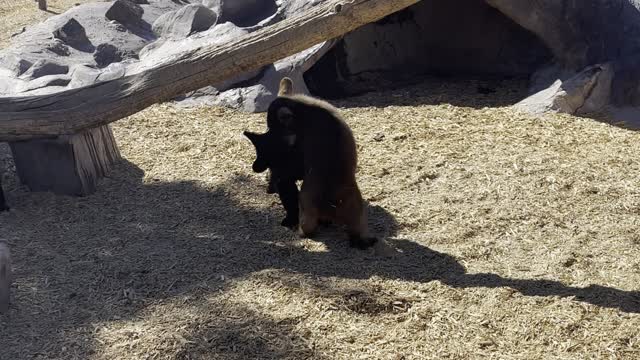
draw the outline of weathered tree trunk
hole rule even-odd
[[[267,27],[226,44],[196,48],[177,58],[171,58],[139,73],[132,74],[119,79],[49,95],[25,97],[10,97],[0,98],[0,141],[11,141],[75,133],[79,131],[107,124],[137,112],[155,103],[172,99],[180,95],[255,69],[304,50],[316,44],[339,36],[367,23],[375,21],[415,3],[420,0],[335,0],[323,3],[302,14]]]
[[[18,175],[23,183],[32,191],[50,191],[58,194],[73,195],[86,195],[95,192],[97,181],[107,173],[115,162],[121,158],[114,137],[108,124],[72,135],[65,135],[52,139],[40,139],[10,143]]]
[[[0,314],[7,312],[9,307],[10,293],[10,287],[12,279],[11,268],[11,260],[10,253],[8,245],[4,240],[0,239]]]
[[[586,97],[583,102],[587,103],[593,95],[591,90],[596,90],[597,96],[605,97],[594,102],[623,106],[640,106],[640,23],[640,0],[594,0],[590,1],[556,0],[521,1],[505,0],[486,0],[488,4],[494,7],[520,25],[534,33],[546,44],[556,57],[559,67],[558,74],[570,72],[576,75],[575,79],[565,75],[562,80],[570,79],[573,87],[584,93]],[[575,87],[576,82],[580,82],[585,75],[589,75],[593,78],[583,84],[587,87],[581,86]],[[600,66],[600,71],[594,71],[592,65]],[[572,106],[574,110],[582,107]]]

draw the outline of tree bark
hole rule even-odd
[[[285,20],[223,45],[197,48],[184,53],[181,57],[168,59],[140,73],[133,74],[111,81],[49,95],[24,97],[10,97],[0,98],[0,141],[10,141],[75,133],[83,130],[107,124],[137,112],[155,103],[172,99],[187,92],[220,82],[235,75],[256,69],[306,49],[323,41],[334,38],[414,4],[420,0],[332,0],[315,7],[299,16]]]

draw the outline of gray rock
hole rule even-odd
[[[231,22],[240,27],[248,27],[258,24],[260,21],[268,18],[277,12],[278,6],[274,0],[212,0],[208,1],[204,0],[204,5],[214,10],[218,9],[219,18],[219,22]]]
[[[521,101],[514,106],[515,108],[534,115],[539,115],[550,111],[554,111],[571,114],[575,114],[579,113],[597,111],[596,107],[602,107],[608,100],[608,95],[606,87],[606,83],[610,84],[610,75],[607,75],[609,67],[601,65],[596,65],[589,67],[565,81],[557,80],[548,88],[541,91]],[[605,84],[598,85],[602,73],[606,74],[602,77]],[[595,95],[592,99],[589,98]]]
[[[22,85],[17,88],[17,92],[25,92],[43,88],[47,87],[58,86],[62,87],[67,86],[70,82],[72,78],[68,75],[64,74],[62,75],[46,75],[28,82]]]
[[[62,65],[49,60],[42,59],[35,62],[21,77],[28,79],[33,79],[48,75],[65,74],[68,72],[69,68],[67,65]]]
[[[62,56],[69,56],[71,52],[69,48],[62,40],[55,38],[46,47],[47,50],[52,52],[57,55]]]
[[[71,80],[67,87],[74,88],[86,86],[91,85],[97,82],[98,78],[102,71],[86,65],[77,65],[72,69],[71,76]]]
[[[141,6],[129,0],[116,0],[107,11],[105,15],[107,19],[117,21],[125,25],[134,25],[140,22],[144,11]]]
[[[102,70],[98,77],[96,82],[108,81],[113,80],[120,78],[124,76],[126,72],[126,65],[122,63],[112,63]]]
[[[53,31],[54,38],[58,39],[67,45],[80,50],[86,50],[92,48],[92,45],[87,36],[84,28],[78,21],[73,18],[69,18],[67,22]]]
[[[6,53],[0,61],[0,66],[9,70],[16,76],[20,76],[30,68],[33,64],[29,61],[22,58],[12,53]]]
[[[98,67],[102,68],[108,66],[109,64],[123,61],[124,59],[133,58],[137,58],[137,55],[134,53],[122,50],[115,46],[111,44],[100,44],[96,49],[93,55],[95,61]]]
[[[309,68],[334,46],[335,41],[327,41],[276,62],[261,72],[257,78],[246,80],[239,84],[235,84],[227,90],[213,96],[199,96],[195,93],[193,98],[183,102],[183,105],[213,105],[231,107],[248,113],[262,112],[266,111],[269,105],[277,96],[280,81],[285,75],[293,80],[295,93],[310,94],[303,77],[304,72]]]
[[[200,4],[192,4],[184,7],[177,11],[166,13],[158,18],[153,24],[152,29],[155,34],[160,37],[176,39],[185,38],[193,33],[207,30],[212,26],[216,24],[218,17],[214,11]]]
[[[202,0],[202,5],[203,5],[219,14],[223,13],[222,12],[222,4],[223,0]]]

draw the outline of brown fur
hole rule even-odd
[[[373,244],[376,240],[368,235],[366,208],[356,181],[357,153],[355,140],[350,128],[339,115],[336,109],[325,101],[302,95],[279,96],[270,106],[268,114],[268,122],[269,130],[286,139],[293,138],[303,153],[304,163],[304,171],[303,182],[299,197],[300,215],[300,231],[303,236],[312,236],[321,221],[332,221],[345,225],[353,246],[364,248]]]
[[[283,77],[279,83],[279,87],[278,96],[293,95],[293,81],[288,77]],[[267,177],[268,185],[267,193],[272,194],[278,192],[278,176],[273,174],[272,170],[270,168],[267,173]]]
[[[294,94],[293,89],[293,81],[288,77],[283,77],[279,83],[279,87],[278,96],[289,96]]]

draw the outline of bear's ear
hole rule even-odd
[[[285,106],[281,106],[277,111],[277,118],[280,123],[281,124],[285,127],[291,127],[293,124],[294,118],[294,114],[291,108]]]
[[[257,145],[259,141],[260,136],[259,134],[247,131],[244,131],[243,134],[245,136],[255,145]]]
[[[278,96],[285,96],[292,95],[293,93],[293,84],[292,80],[288,77],[283,77],[280,82],[279,87]]]

